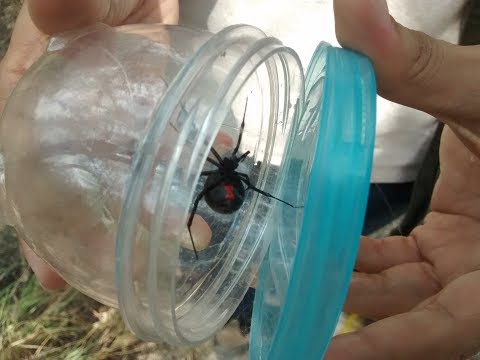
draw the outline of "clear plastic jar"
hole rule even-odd
[[[345,99],[348,107],[342,128],[332,122],[320,122],[321,115],[337,114],[322,102],[333,87],[325,85],[326,52],[329,46],[320,44],[305,81],[303,68],[295,52],[256,28],[244,25],[233,26],[214,34],[173,26],[154,25],[113,28],[100,25],[54,38],[40,60],[34,64],[16,88],[3,114],[1,140],[4,162],[8,221],[37,253],[58,271],[72,286],[105,304],[119,307],[129,327],[142,339],[190,345],[204,341],[226,323],[253,281],[271,244],[269,259],[280,299],[286,298],[297,247],[305,236],[311,239],[319,228],[308,228],[305,223],[319,207],[310,205],[316,184],[311,182],[314,163],[325,172],[335,138],[341,153],[337,175],[343,178],[332,194],[340,194],[349,182],[357,197],[349,199],[363,218],[373,145],[374,86],[372,73],[365,58],[345,62],[340,52],[338,71],[344,73],[342,86],[355,88]],[[225,197],[233,191],[244,191],[237,211],[223,215],[202,197],[206,181],[224,157],[228,158],[245,154],[238,166],[240,186],[225,190]],[[353,261],[350,253],[338,271],[346,274]],[[187,223],[197,202],[190,236]],[[358,219],[350,235],[359,237]],[[341,301],[347,285],[341,285],[337,298]],[[352,144],[347,153],[342,144]]]

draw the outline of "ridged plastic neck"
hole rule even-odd
[[[304,79],[301,64],[296,54],[289,48],[284,46],[276,39],[267,37],[262,31],[250,26],[240,25],[230,27],[215,35],[201,47],[182,69],[169,88],[154,114],[153,121],[135,155],[117,235],[116,277],[121,313],[126,323],[137,336],[148,341],[167,341],[173,344],[191,345],[205,341],[226,323],[250,285],[248,277],[241,277],[247,272],[254,273],[252,266],[258,267],[269,245],[257,238],[248,262],[241,262],[235,259],[242,248],[241,233],[236,250],[226,256],[225,262],[230,265],[210,279],[205,293],[196,295],[189,306],[179,304],[175,294],[180,235],[184,230],[195,186],[198,181],[201,170],[214,139],[230,110],[231,105],[248,80],[252,77],[260,66],[265,66],[269,75],[269,94],[265,94],[270,108],[270,124],[272,128],[285,123],[286,118],[292,114],[296,104],[303,104]],[[136,267],[133,262],[138,231],[137,225],[141,210],[142,197],[155,166],[155,159],[168,128],[173,123],[178,132],[168,166],[162,177],[155,201],[155,212],[149,227],[143,281],[140,291],[134,272]],[[192,103],[190,113],[181,124],[172,120],[184,101]],[[224,68],[216,68],[216,61],[227,53],[239,54],[237,59]],[[166,227],[166,222],[172,211],[172,203],[176,203],[177,217],[175,226]],[[188,150],[190,155],[186,157],[186,142],[195,136],[193,149]],[[192,136],[191,127],[198,119],[202,119],[201,126]],[[217,80],[215,84],[206,80],[209,73],[213,73]],[[272,138],[265,150],[267,154],[274,142]],[[245,216],[254,216],[257,205]],[[180,185],[177,181],[180,172],[183,180]],[[179,198],[186,200],[179,205]]]

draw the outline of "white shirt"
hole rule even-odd
[[[310,59],[319,41],[326,41],[338,47],[335,33],[333,7],[333,0],[180,0],[181,24],[217,32],[229,25],[242,23],[256,26],[271,36],[277,37],[286,45],[292,47],[299,55],[305,68],[309,63]],[[436,122],[434,118],[422,112],[392,103],[379,97],[378,104],[377,129],[372,182],[404,182],[414,180],[422,160],[435,130]],[[388,0],[390,12],[397,21],[410,28],[424,32],[434,37],[454,43],[458,42],[461,25],[461,12],[467,0]]]

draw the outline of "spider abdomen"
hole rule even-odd
[[[216,212],[224,214],[231,214],[238,210],[244,202],[245,198],[245,188],[240,178],[236,176],[228,177],[219,173],[215,173],[208,176],[208,177],[205,183],[205,189],[216,183],[218,183],[214,188],[205,194],[205,200],[209,207]]]

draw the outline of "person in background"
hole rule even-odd
[[[453,359],[469,357],[480,349],[480,291],[478,285],[480,278],[480,196],[478,188],[480,181],[480,102],[478,87],[480,80],[480,48],[456,46],[402,26],[391,17],[386,0],[334,0],[335,29],[339,44],[370,56],[375,69],[379,95],[391,101],[412,108],[404,111],[418,114],[418,127],[408,135],[418,139],[416,152],[420,150],[419,140],[432,135],[432,123],[435,117],[445,124],[440,147],[440,174],[431,200],[430,211],[423,224],[406,236],[390,237],[380,240],[363,237],[345,306],[346,310],[380,320],[358,331],[333,338],[326,359]],[[21,13],[8,52],[0,64],[0,108],[24,72],[42,52],[48,39],[46,34],[82,26],[97,21],[104,21],[112,25],[125,23],[158,22],[176,23],[178,14],[177,2],[168,0],[152,1],[120,0],[99,2],[95,0],[31,0]],[[49,289],[60,288],[63,281],[24,245],[25,255],[42,284]],[[442,1],[430,4],[414,15],[419,19],[431,16],[454,21],[451,17],[459,2]],[[254,12],[254,3],[242,2],[241,14],[253,13],[260,18],[274,16],[287,1],[281,1]],[[435,36],[441,38],[451,21],[431,27],[439,31]],[[399,129],[407,129],[405,118],[397,118]],[[311,34],[321,23],[320,18],[307,29]],[[301,23],[298,12],[292,11],[289,18]],[[441,10],[446,3],[451,5],[449,12]],[[307,58],[308,51],[295,46]],[[412,174],[406,165],[402,174]],[[322,3],[304,2],[311,6]],[[401,181],[411,181],[407,175]],[[382,150],[390,148],[387,142]],[[381,167],[377,155],[376,164]],[[230,14],[224,10],[223,17]]]

